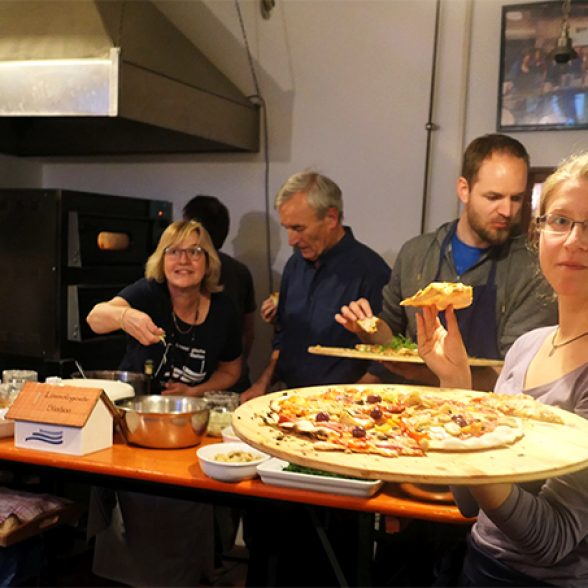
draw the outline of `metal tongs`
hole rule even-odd
[[[167,355],[171,346],[171,343],[167,343],[166,336],[164,332],[160,337],[160,342],[163,344],[164,348],[162,359],[151,377],[155,378],[158,376],[161,370],[164,366],[167,360]]]

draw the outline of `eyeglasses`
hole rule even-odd
[[[182,254],[186,254],[188,258],[192,261],[196,261],[200,260],[205,253],[204,249],[199,246],[194,246],[186,248],[172,247],[168,247],[164,249],[164,254],[170,258],[174,260],[179,260],[182,256]]]
[[[588,220],[581,221],[577,221],[556,213],[549,213],[536,218],[536,222],[540,230],[547,233],[561,235],[565,235],[570,234],[576,224],[582,227],[583,231],[588,229]]]

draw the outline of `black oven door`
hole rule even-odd
[[[84,268],[101,266],[134,265],[142,266],[155,247],[154,238],[160,235],[154,235],[154,221],[146,218],[135,218],[106,216],[80,213],[76,211],[69,211],[68,216],[67,249],[67,267],[74,268]]]
[[[104,336],[94,333],[87,324],[86,318],[91,309],[98,303],[107,301],[117,295],[127,284],[105,285],[83,285],[78,284],[67,286],[67,320],[66,339],[70,342],[87,342]]]

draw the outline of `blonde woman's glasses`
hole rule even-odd
[[[582,227],[582,232],[588,228],[588,220],[578,221],[556,213],[550,213],[537,217],[536,220],[539,229],[546,233],[554,234],[563,236],[570,233],[575,225]]]
[[[168,257],[174,260],[179,260],[184,254],[192,261],[197,261],[201,259],[205,253],[204,249],[199,246],[195,246],[191,247],[184,248],[174,247],[168,247],[164,249],[164,254]]]

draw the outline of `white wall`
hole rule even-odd
[[[42,166],[37,162],[0,154],[0,188],[42,187]]]
[[[340,184],[344,193],[346,222],[353,227],[356,235],[392,262],[401,244],[420,230],[427,119],[432,61],[435,0],[278,0],[270,20],[261,19],[258,0],[240,0],[261,90],[268,104],[270,140],[270,198],[290,173],[315,166]],[[42,185],[172,200],[178,217],[185,200],[200,192],[218,195],[231,209],[232,227],[225,249],[247,263],[254,273],[259,303],[269,291],[266,263],[264,165],[261,154],[212,154],[114,159],[110,162],[44,161]],[[433,119],[439,128],[433,133],[429,199],[426,225],[429,229],[457,214],[454,188],[463,147],[472,137],[495,130],[501,0],[441,0],[437,90]],[[200,49],[248,95],[254,92],[233,0],[161,0],[156,3],[190,38],[197,38]],[[536,165],[552,165],[588,138],[585,131],[516,134],[528,147]],[[277,279],[290,252],[272,207],[270,215],[272,269]],[[270,330],[258,323],[258,341],[253,368],[256,374],[267,355]],[[14,181],[23,182],[22,173]]]

